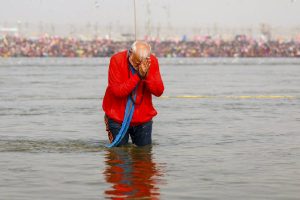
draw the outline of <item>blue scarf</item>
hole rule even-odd
[[[136,95],[137,85],[132,92],[133,96],[132,98],[130,93],[129,97],[128,95],[125,111],[125,112],[121,128],[119,132],[112,143],[107,145],[107,147],[111,148],[112,147],[119,146],[117,145],[121,142],[125,135],[129,127],[134,111],[134,102],[136,99]],[[132,74],[135,74],[136,72],[133,67],[129,61],[129,67]]]

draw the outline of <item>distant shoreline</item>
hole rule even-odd
[[[278,57],[283,58],[287,57],[291,58],[296,57],[300,57],[300,39],[281,40],[283,39],[272,40],[267,37],[263,37],[259,39],[255,39],[246,35],[237,35],[233,38],[235,39],[227,40],[220,38],[215,38],[211,36],[204,36],[200,37],[196,40],[191,41],[183,39],[181,40],[166,40],[162,41],[158,39],[149,41],[152,48],[152,52],[158,57],[175,58],[189,57],[187,58],[200,58],[198,57],[209,58],[214,57],[221,58],[239,58],[243,57],[248,58],[254,58],[258,57],[263,58],[269,58]],[[116,41],[108,39],[104,39],[84,40],[76,38],[52,36],[43,36],[33,39],[29,37],[25,37],[6,35],[0,38],[0,57],[85,57],[109,57],[118,52],[129,48],[133,41]]]

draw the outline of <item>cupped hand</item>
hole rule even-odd
[[[150,67],[150,58],[149,58],[142,60],[141,64],[140,64],[138,69],[140,76],[144,78],[146,77]]]

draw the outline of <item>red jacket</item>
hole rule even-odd
[[[110,62],[109,66],[108,79],[108,84],[103,101],[102,107],[107,116],[117,122],[122,123],[124,116],[125,109],[128,97],[134,89],[137,84],[138,84],[135,108],[131,123],[130,125],[138,125],[146,122],[152,119],[157,113],[152,103],[152,94],[156,96],[161,96],[164,90],[164,87],[160,73],[158,61],[156,57],[152,55],[150,56],[151,61],[150,68],[147,75],[145,79],[141,80],[137,73],[133,75],[130,71],[128,63],[127,51],[123,51],[116,54],[112,56]]]

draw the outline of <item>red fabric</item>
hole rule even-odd
[[[127,50],[116,54],[112,56],[110,62],[109,66],[108,79],[108,84],[103,101],[102,107],[104,111],[108,117],[119,123],[122,123],[124,116],[125,109],[128,95],[132,92],[136,85],[138,84],[136,103],[135,108],[132,120],[130,125],[136,125],[147,122],[153,118],[157,113],[152,103],[152,94],[156,96],[161,96],[164,90],[164,87],[160,73],[159,68],[158,60],[155,56],[151,55],[151,64],[146,79],[141,80],[137,74],[132,75],[128,66]]]

